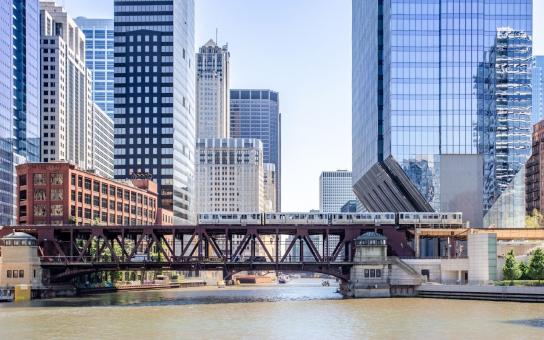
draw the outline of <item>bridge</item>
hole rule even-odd
[[[192,226],[186,225],[164,226],[151,225],[109,226],[54,225],[32,226],[8,226],[0,229],[0,237],[17,230],[35,236],[38,241],[38,249],[43,268],[49,271],[51,282],[68,280],[79,275],[100,271],[135,270],[181,270],[185,271],[222,270],[226,278],[240,271],[307,271],[327,274],[346,280],[352,265],[355,247],[354,240],[360,235],[368,231],[377,231],[388,238],[388,254],[413,257],[415,255],[407,237],[411,234],[404,228],[393,225],[360,224],[356,225],[279,225],[202,225]]]

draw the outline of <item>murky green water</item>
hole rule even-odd
[[[153,291],[126,292],[96,295],[77,298],[34,301],[26,303],[0,305],[0,339],[64,339],[81,338],[104,339],[295,339],[473,339],[544,339],[544,304],[428,299],[413,298],[395,299],[345,300],[335,293],[336,287],[322,287],[319,281],[295,280],[286,285],[230,287],[222,289],[214,287]]]

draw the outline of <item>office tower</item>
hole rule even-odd
[[[108,115],[95,103],[93,105],[93,118],[94,122],[93,127],[93,169],[97,175],[108,178],[114,178],[114,128],[113,119]]]
[[[196,179],[196,190],[197,212],[263,212],[265,209],[263,167],[263,143],[256,139],[231,138],[223,139],[198,139],[196,147],[197,148]]]
[[[54,2],[45,2],[41,1],[41,53],[42,59],[41,68],[42,90],[42,151],[41,158],[43,162],[63,160],[68,161],[84,169],[90,169],[93,165],[93,149],[92,145],[93,129],[92,81],[90,72],[85,65],[85,37],[72,19],[61,6],[57,6]]]
[[[37,0],[9,0],[0,2],[0,10],[4,13],[0,18],[0,166],[0,225],[10,225],[16,222],[16,179],[15,166],[28,161],[38,161],[40,157],[40,92],[39,77],[40,73],[39,34],[39,5]]]
[[[497,28],[495,43],[489,53],[489,61],[483,64],[484,90],[483,96],[484,106],[481,121],[482,127],[477,130],[483,132],[480,141],[483,145],[481,150],[484,156],[484,211],[487,212],[506,189],[520,170],[525,168],[525,164],[531,153],[531,107],[532,95],[531,80],[532,58],[532,41],[526,32],[515,31],[509,28]],[[521,214],[525,215],[524,202],[524,183],[518,192],[521,196],[518,200],[523,203],[518,207]]]
[[[533,124],[535,124],[544,118],[544,56],[535,56],[534,59],[532,74],[532,120]]]
[[[369,210],[390,211],[413,210],[437,210],[462,211],[472,225],[481,225],[483,209],[483,157],[478,147],[479,105],[484,105],[478,97],[483,92],[484,80],[479,73],[480,64],[484,62],[495,42],[497,27],[507,27],[532,35],[532,0],[525,0],[509,3],[497,0],[459,1],[438,0],[432,1],[415,1],[387,0],[363,1],[353,0],[352,5],[352,85],[352,166],[354,190],[358,197]],[[465,178],[462,182],[451,178]]]
[[[276,176],[276,172],[275,165],[271,163],[264,163],[263,168],[264,197],[265,202],[265,206],[264,211],[269,212],[277,212],[276,205],[276,189],[277,189],[275,181],[277,177]]]
[[[159,207],[174,211],[174,224],[195,223],[193,200],[194,193],[195,111],[194,12],[194,1],[154,0],[146,1],[146,5],[129,0],[114,0],[115,76],[115,112],[114,116],[115,132],[115,179],[129,178],[136,174],[149,174],[159,185]]]
[[[114,23],[112,19],[96,19],[79,17],[74,20],[78,26],[83,32],[85,36],[86,48],[86,57],[85,59],[87,68],[92,71],[92,78],[93,82],[92,95],[93,102],[95,103],[112,118],[114,114]]]
[[[353,191],[351,183],[352,174],[351,171],[343,170],[338,170],[336,171],[323,171],[319,178],[319,200],[320,212],[330,213],[335,212],[341,212],[341,208],[350,200],[356,200],[356,197]]]
[[[279,97],[278,93],[270,90],[265,90],[233,89],[230,93],[230,129],[231,137],[236,138],[256,138],[262,140],[264,151],[264,163],[273,163],[276,168],[276,207],[277,211],[281,211],[281,114],[279,111]]]
[[[196,121],[196,132],[197,138],[227,138],[230,136],[229,97],[229,72],[230,56],[227,45],[220,47],[211,39],[203,46],[199,50],[196,56],[197,67],[196,74],[196,106],[197,110]]]
[[[542,213],[544,210],[544,186],[544,120],[542,120],[533,126],[532,141],[532,154],[526,164],[526,210],[527,214],[531,214],[535,209]]]

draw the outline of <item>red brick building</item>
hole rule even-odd
[[[534,125],[532,137],[532,154],[526,164],[526,209],[527,213],[531,213],[535,208],[541,212],[544,212],[544,202],[542,198],[544,195],[544,178],[541,177],[544,175],[544,120],[543,120]]]
[[[120,182],[98,176],[93,173],[81,170],[71,164],[64,162],[54,162],[50,163],[28,163],[17,166],[17,224],[63,224],[136,225],[155,224],[157,217],[157,185],[153,181],[139,179],[132,181]]]

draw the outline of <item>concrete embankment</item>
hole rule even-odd
[[[425,284],[416,288],[416,293],[418,297],[440,298],[457,299],[483,300],[502,301],[531,302],[544,302],[544,287],[512,286],[490,286],[468,285],[433,285]]]

